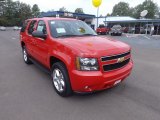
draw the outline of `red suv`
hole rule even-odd
[[[131,57],[131,48],[126,44],[103,36],[99,36],[85,23],[79,20],[72,19],[58,18],[35,18],[26,20],[21,30],[20,35],[20,41],[23,52],[23,58],[25,63],[28,64],[35,63],[43,68],[51,74],[54,88],[57,93],[62,96],[70,96],[73,92],[84,93],[98,91],[106,89],[114,86],[123,81],[126,77],[130,75],[133,65]]]
[[[110,30],[111,29],[103,25],[100,25],[96,30],[97,34],[101,34],[105,35],[109,33]]]

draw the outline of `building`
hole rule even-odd
[[[144,33],[149,34],[151,31],[151,27],[154,26],[154,34],[159,35],[160,35],[160,19],[137,19],[130,17],[111,17],[111,20],[110,17],[109,17],[104,21],[104,25],[105,24],[110,27],[111,27],[116,24],[120,24],[123,27],[125,27],[131,30],[128,31],[138,34],[146,34]]]
[[[154,34],[160,34],[160,19],[137,19],[127,16],[116,16],[102,17],[98,17],[98,19],[95,15],[85,14],[76,13],[68,12],[57,11],[54,11],[50,12],[42,12],[40,16],[41,17],[55,17],[72,18],[81,20],[85,22],[93,28],[94,30],[100,25],[103,24],[108,27],[111,28],[113,25],[118,24],[122,26],[123,27],[128,29],[128,32],[139,34],[140,33],[148,33],[149,35],[151,28],[151,26],[154,26]],[[98,22],[98,26],[97,25]]]
[[[106,26],[110,26],[110,22],[111,24],[113,20],[115,23],[123,21],[134,21],[137,19],[127,16],[110,16],[108,17],[98,17],[98,21],[99,25],[102,24],[104,24]],[[93,23],[95,23],[93,24],[97,23],[97,19],[95,19]]]
[[[93,25],[92,22],[95,18],[95,15],[85,14],[77,13],[67,12],[57,11],[53,11],[51,12],[42,12],[40,16],[38,17],[59,17],[68,18],[72,18],[81,20],[85,22],[89,25],[94,29],[95,27],[94,23]]]

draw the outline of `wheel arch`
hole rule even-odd
[[[26,45],[25,44],[22,40],[21,42],[21,46],[22,48]]]
[[[57,62],[62,62],[65,66],[68,71],[68,67],[66,66],[68,66],[66,62],[61,58],[53,56],[50,56],[49,61],[49,66],[51,70],[53,64]]]

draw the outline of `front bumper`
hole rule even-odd
[[[117,32],[119,31],[115,32],[117,31],[111,33],[116,34],[122,34],[122,32]]]
[[[107,33],[106,31],[97,31],[98,34]]]
[[[72,89],[75,92],[91,92],[98,91],[106,89],[113,87],[116,83],[116,82],[120,80],[121,82],[127,77],[130,75],[133,66],[133,62],[131,61],[128,65],[124,66],[124,67],[117,70],[107,72],[97,71],[88,72],[82,71],[73,70],[70,76],[71,83]]]

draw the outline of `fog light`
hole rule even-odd
[[[122,80],[118,80],[114,83],[114,87],[115,86],[120,83],[121,83]]]
[[[90,92],[94,91],[88,86],[84,86],[86,87],[84,89],[89,92]]]
[[[85,85],[85,89],[88,89],[90,87],[86,86]]]

